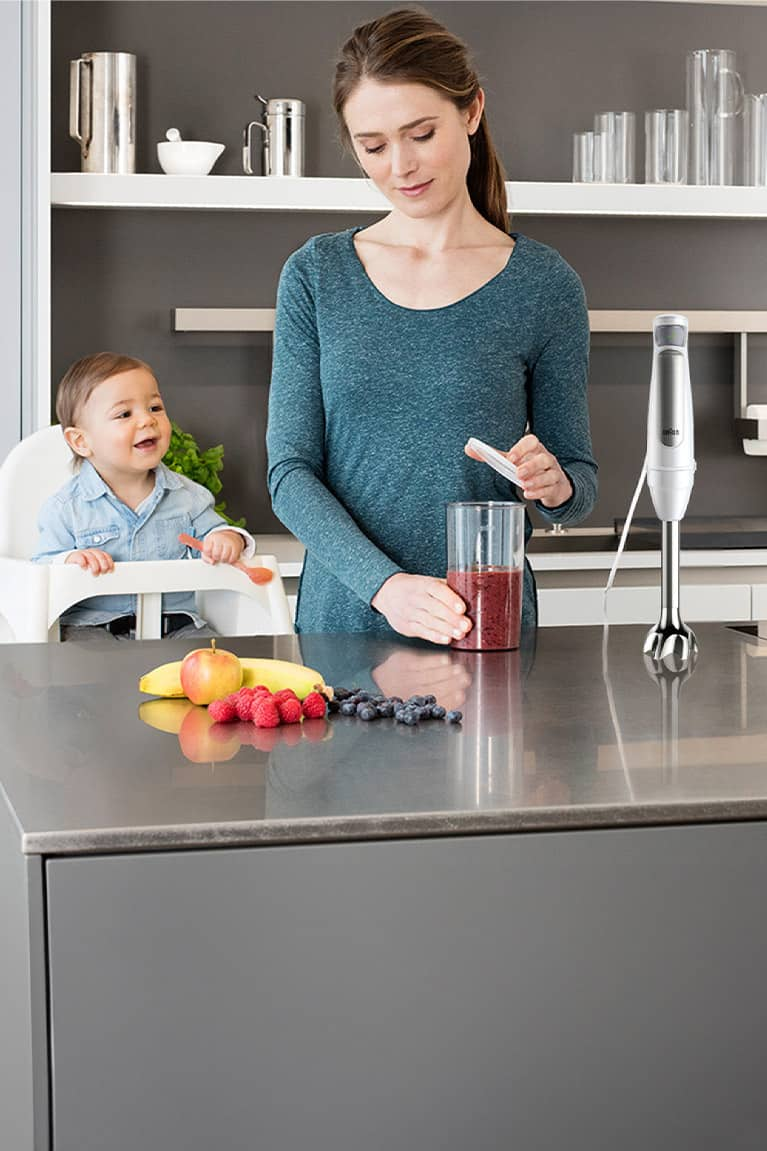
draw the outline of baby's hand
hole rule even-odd
[[[89,548],[74,551],[67,556],[65,563],[73,563],[85,570],[90,570],[93,575],[103,574],[114,570],[114,561],[111,555],[101,550]]]
[[[239,559],[245,544],[243,536],[236,532],[223,530],[209,533],[203,542],[201,557],[206,563],[234,563]]]

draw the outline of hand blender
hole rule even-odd
[[[695,471],[693,413],[687,346],[689,322],[684,315],[656,315],[653,324],[653,359],[647,425],[647,482],[656,513],[662,524],[662,557],[661,612],[659,622],[648,632],[642,651],[654,663],[662,663],[671,671],[681,670],[697,655],[698,647],[694,633],[681,621],[679,601],[679,524],[686,511],[693,485]]]

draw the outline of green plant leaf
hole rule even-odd
[[[201,451],[194,437],[172,421],[172,432],[168,450],[165,455],[163,461],[168,468],[207,488],[215,498],[222,489],[222,483],[219,474],[223,467],[224,447],[220,444]],[[246,527],[245,518],[235,521],[225,513],[225,501],[215,504],[215,510],[226,522],[238,527]]]

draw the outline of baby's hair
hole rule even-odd
[[[154,372],[145,362],[130,356],[109,352],[101,352],[80,359],[70,366],[58,385],[56,401],[56,415],[63,429],[76,425],[84,406],[97,386],[112,376],[135,369],[144,369],[154,376]]]

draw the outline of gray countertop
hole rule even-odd
[[[648,675],[641,652],[645,627],[612,627],[606,637],[601,628],[542,629],[517,652],[476,655],[360,636],[238,637],[224,643],[239,654],[299,659],[322,672],[327,682],[348,686],[378,686],[387,694],[435,693],[446,705],[462,707],[465,717],[460,728],[433,720],[411,730],[386,719],[371,724],[343,716],[264,734],[245,724],[211,734],[187,722],[180,736],[148,725],[139,716],[138,675],[163,661],[182,657],[194,641],[119,643],[104,651],[85,644],[0,646],[0,706],[4,747],[0,768],[0,787],[19,827],[20,849],[27,853],[62,854],[445,835],[765,818],[767,814],[767,658],[767,642],[717,624],[695,626],[702,650],[692,677],[658,682]],[[179,718],[173,708],[159,722],[176,727]]]

